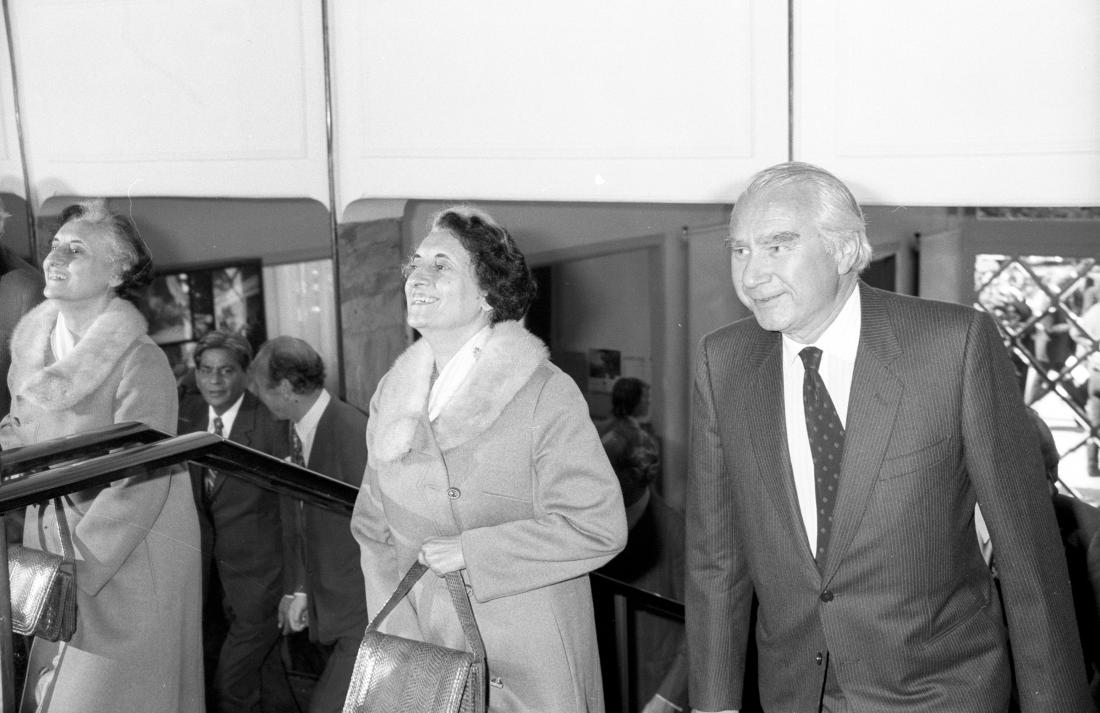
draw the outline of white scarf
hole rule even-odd
[[[60,360],[64,358],[73,351],[76,345],[77,341],[74,334],[68,329],[63,315],[59,310],[54,328],[51,334],[51,340],[50,344],[56,360]]]
[[[428,404],[429,420],[435,421],[447,403],[452,399],[471,372],[479,357],[485,343],[491,334],[491,326],[486,325],[469,339],[453,356],[442,369],[431,388]]]

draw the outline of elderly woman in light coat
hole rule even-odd
[[[55,713],[179,713],[203,710],[200,609],[199,530],[187,472],[174,466],[125,478],[104,487],[77,492],[62,498],[62,508],[75,544],[78,624],[69,643],[33,642],[21,710]],[[153,260],[129,219],[110,213],[103,202],[91,202],[66,208],[44,264],[46,301],[22,318],[13,335],[9,384],[13,399],[9,415],[0,424],[0,444],[6,450],[121,422],[139,421],[172,434],[176,429],[177,401],[174,377],[163,352],[146,335],[147,323],[128,298],[151,278]],[[47,503],[28,508],[23,545],[60,553],[55,506]]]
[[[571,378],[549,362],[547,349],[519,323],[534,293],[534,280],[511,236],[484,213],[466,207],[443,210],[405,269],[408,322],[424,337],[397,359],[372,398],[367,433],[369,461],[351,527],[361,547],[369,613],[376,615],[410,565],[418,559],[439,576],[426,575],[381,626],[384,632],[458,648],[466,644],[441,574],[462,571],[487,654],[489,711],[576,712],[604,710],[588,572],[609,561],[626,543],[626,523],[620,490],[580,393]]]

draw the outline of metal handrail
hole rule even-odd
[[[598,570],[591,573],[594,587],[606,587],[610,593],[624,596],[631,600],[631,606],[637,609],[644,609],[657,612],[672,619],[683,621],[685,616],[684,603],[638,587],[622,581]]]
[[[358,491],[354,486],[206,432],[196,432],[132,446],[83,460],[33,472],[16,473],[0,484],[0,512],[4,512],[81,490],[103,486],[115,481],[185,461],[226,472],[258,485],[328,508],[350,512]],[[72,450],[63,450],[60,460],[73,460]],[[4,451],[4,467],[7,471],[7,460],[9,451]]]
[[[125,422],[74,435],[0,452],[0,479],[7,479],[20,474],[36,471],[79,458],[85,458],[105,453],[112,450],[142,443],[148,443],[166,439],[172,435],[138,422]]]

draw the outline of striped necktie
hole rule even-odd
[[[212,496],[216,483],[216,472],[212,469],[207,468],[203,476],[205,494],[208,498]],[[224,423],[221,418],[216,416],[213,422],[214,430],[214,435],[220,437],[224,437]]]

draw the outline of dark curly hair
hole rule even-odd
[[[614,416],[621,417],[633,416],[640,403],[644,392],[648,385],[641,380],[633,377],[621,377],[615,381],[612,387],[612,412]]]
[[[132,220],[128,217],[109,210],[105,199],[95,199],[70,205],[63,209],[59,217],[58,230],[69,222],[80,222],[107,230],[114,238],[114,262],[118,265],[121,282],[115,289],[117,296],[135,303],[154,277],[154,265],[151,253]]]
[[[311,393],[323,387],[325,379],[325,367],[322,357],[306,342],[298,338],[287,336],[279,336],[267,341],[261,346],[252,363],[251,372],[254,377],[262,378],[268,387],[276,385],[283,379],[287,380],[296,394]]]
[[[453,235],[469,253],[479,286],[486,294],[486,301],[492,309],[490,324],[511,320],[519,320],[524,317],[537,292],[537,284],[521,252],[509,232],[484,211],[466,206],[457,206],[445,209],[434,216],[431,225],[431,230],[443,230]]]

